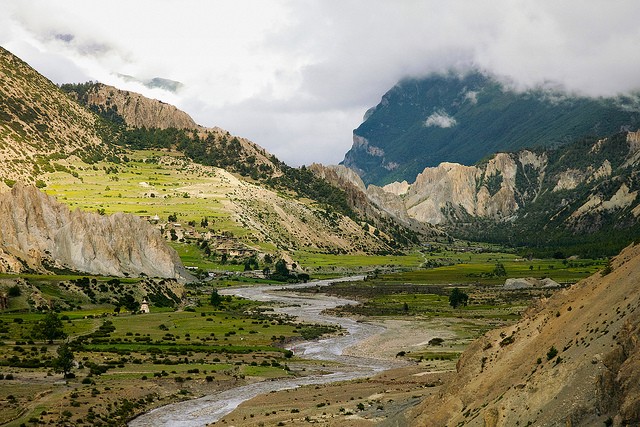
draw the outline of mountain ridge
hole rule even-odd
[[[354,187],[375,206],[405,224],[413,222],[436,225],[459,238],[497,243],[546,251],[555,246],[575,250],[586,256],[612,255],[620,250],[640,233],[640,202],[637,196],[640,191],[638,168],[640,157],[640,131],[615,134],[600,138],[585,138],[551,150],[538,149],[525,149],[515,152],[500,152],[472,166],[446,162],[424,169],[410,185],[407,181],[390,183],[382,187],[371,184],[366,187],[362,181]],[[346,186],[351,185],[343,180],[339,185]]]
[[[624,130],[637,129],[640,125],[640,99],[636,95],[596,99],[569,95],[544,89],[534,89],[524,92],[516,92],[492,77],[476,72],[464,74],[453,73],[403,80],[386,93],[379,104],[368,111],[363,122],[353,133],[353,147],[346,153],[342,164],[355,170],[367,184],[384,185],[394,181],[411,180],[426,167],[433,167],[443,162],[451,162],[472,165],[486,157],[500,151],[514,151],[525,148],[558,146],[585,136],[603,136]]]

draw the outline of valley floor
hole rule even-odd
[[[455,370],[455,360],[431,360],[420,362],[411,362],[409,366],[391,369],[367,379],[308,386],[261,395],[242,404],[233,412],[212,425],[249,426],[284,425],[288,426],[309,425],[366,427],[375,425],[393,415],[419,403],[423,398],[437,392]],[[404,349],[409,352],[413,349],[424,349],[429,341],[435,337],[454,339],[456,335],[448,321],[428,322],[421,320],[409,320],[387,319],[375,322],[385,327],[383,332],[366,340],[347,350],[345,354],[395,361],[399,359],[396,355]]]

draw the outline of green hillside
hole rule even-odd
[[[346,155],[343,163],[358,172],[366,183],[383,184],[405,180],[412,182],[423,169],[447,161],[470,165],[498,151],[513,151],[526,147],[553,147],[587,136],[607,135],[622,129],[636,129],[640,124],[640,103],[631,98],[597,99],[574,96],[543,90],[532,90],[525,92],[515,92],[493,79],[478,73],[470,73],[463,77],[453,74],[432,76],[422,79],[408,79],[401,82],[384,95],[380,104],[368,112],[365,120],[354,132],[354,145]]]

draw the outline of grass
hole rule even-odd
[[[508,254],[479,254],[475,255],[466,255],[466,260],[461,257],[449,258],[455,263],[434,268],[409,271],[390,274],[379,274],[378,279],[390,283],[462,284],[466,283],[485,284],[502,284],[506,278],[536,277],[541,278],[548,277],[560,283],[574,283],[600,270],[606,264],[606,260],[578,260],[564,263],[564,260],[551,259],[537,260],[527,260]],[[503,264],[507,274],[507,276],[491,276],[497,262]]]
[[[280,346],[283,340],[300,339],[305,326],[280,316],[261,313],[259,303],[234,298],[224,301],[221,307],[215,309],[207,304],[209,285],[198,289],[191,288],[189,297],[193,303],[193,310],[176,311],[165,309],[142,315],[113,312],[113,306],[88,306],[80,310],[62,311],[64,330],[71,338],[76,360],[82,364],[73,371],[78,376],[62,386],[60,374],[53,373],[50,367],[18,367],[16,362],[34,360],[47,364],[55,357],[57,345],[31,339],[32,327],[45,315],[41,313],[0,313],[0,339],[6,344],[0,346],[0,373],[13,372],[14,380],[3,380],[0,390],[0,400],[5,401],[12,394],[16,400],[0,417],[3,424],[16,427],[34,417],[44,422],[63,423],[59,415],[68,410],[76,418],[75,425],[94,425],[96,413],[105,420],[119,417],[119,408],[130,408],[124,401],[137,402],[122,419],[127,419],[134,413],[187,396],[206,393],[239,384],[247,377],[269,379],[290,375],[284,363],[290,355]],[[69,292],[46,283],[42,288],[64,298]],[[97,335],[97,330],[105,321],[113,327],[107,334]],[[156,390],[167,390],[170,394],[158,395]],[[90,374],[97,366],[103,371]],[[246,314],[247,309],[255,314]]]
[[[177,242],[169,242],[169,245],[176,250],[184,265],[188,267],[196,267],[202,271],[211,270],[238,271],[244,271],[244,264],[235,264],[227,263],[223,264],[207,258],[204,254],[196,245]]]
[[[214,173],[205,173],[202,169],[184,167],[179,160],[180,153],[155,150],[129,151],[130,162],[118,164],[100,162],[90,167],[80,162],[70,163],[73,168],[84,169],[81,174],[82,180],[67,173],[57,172],[50,174],[47,178],[49,182],[45,191],[73,209],[78,208],[87,211],[102,209],[108,214],[118,212],[152,216],[157,215],[164,221],[173,213],[178,213],[178,222],[196,221],[199,226],[201,220],[206,216],[214,227],[238,235],[246,234],[246,230],[231,220],[230,214],[223,204],[227,197],[227,193],[233,189],[224,178]],[[208,183],[211,190],[216,189],[216,194],[212,197],[184,197],[185,191],[181,188],[202,183]],[[163,165],[154,161],[160,156],[168,156],[177,158],[175,165]],[[114,166],[118,172],[112,173]]]
[[[300,264],[311,271],[315,271],[330,275],[337,275],[344,274],[345,271],[372,271],[377,268],[392,269],[408,269],[417,268],[421,263],[423,259],[420,253],[415,251],[407,255],[360,255],[344,254],[338,255],[314,252],[307,250],[300,250],[295,252],[294,259]]]

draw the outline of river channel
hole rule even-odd
[[[399,366],[399,362],[344,355],[345,350],[364,340],[384,331],[383,327],[347,318],[330,316],[322,314],[324,310],[348,304],[358,304],[354,301],[320,294],[299,294],[294,292],[298,288],[312,286],[325,286],[333,282],[340,281],[359,280],[362,276],[313,282],[309,284],[301,284],[278,286],[261,286],[224,289],[219,292],[223,295],[234,295],[252,300],[268,302],[278,302],[280,306],[274,312],[295,316],[301,321],[312,323],[330,323],[339,325],[347,332],[343,335],[310,342],[296,343],[291,349],[300,358],[331,362],[325,368],[326,374],[265,381],[237,387],[214,394],[195,399],[163,406],[138,417],[128,424],[132,427],[201,427],[218,420],[231,412],[241,403],[259,395],[279,390],[292,389],[305,385],[322,384],[368,377],[388,369]]]

